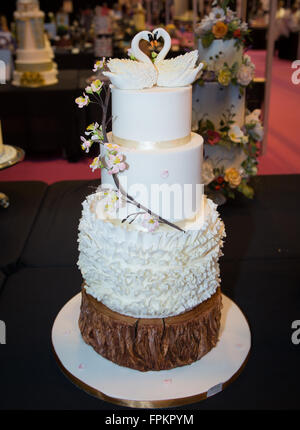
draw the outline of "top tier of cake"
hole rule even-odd
[[[235,39],[225,40],[214,40],[210,46],[205,49],[200,38],[198,41],[198,47],[199,57],[201,61],[207,63],[207,70],[217,71],[224,66],[225,62],[231,68],[235,62],[239,67],[242,63],[243,51],[241,46],[235,46]]]
[[[195,32],[198,39],[198,50],[200,60],[205,62],[207,66],[207,70],[217,72],[225,65],[231,68],[236,62],[238,67],[242,64],[243,53],[243,49],[248,32],[248,27],[246,23],[242,22],[234,11],[227,7],[222,7],[218,6],[213,8],[209,15],[205,16],[197,26]]]
[[[44,12],[41,11],[39,5],[39,1],[37,0],[18,0],[17,3],[17,11],[14,12],[14,15],[15,19],[37,18],[44,18]]]
[[[192,88],[190,85],[185,87],[171,88],[154,87],[149,89],[139,90],[122,90],[112,86],[112,130],[114,142],[121,145],[126,143],[132,147],[138,145],[145,148],[149,147],[153,148],[153,144],[158,144],[162,148],[173,147],[176,143],[180,144],[189,142],[191,130],[191,118]]]

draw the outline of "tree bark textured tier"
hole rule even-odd
[[[123,315],[113,311],[87,293],[83,287],[79,323],[79,327],[84,341],[93,347],[95,351],[107,359],[119,365],[142,371],[157,370],[165,370],[193,363],[209,352],[217,343],[219,334],[222,304],[220,287],[212,297],[191,310],[176,316],[165,318],[136,318]]]

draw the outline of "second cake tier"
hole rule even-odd
[[[150,209],[155,213],[168,220],[175,221],[192,218],[200,210],[203,191],[202,179],[203,139],[199,134],[191,133],[191,137],[186,144],[163,149],[150,149],[121,147],[127,167],[125,171],[118,173],[118,178],[123,189],[140,203]],[[105,169],[102,169],[101,176],[102,187],[110,187],[115,185],[113,176]],[[116,143],[110,133],[108,138]],[[132,206],[132,211],[136,211],[136,207]]]

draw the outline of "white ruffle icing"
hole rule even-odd
[[[135,317],[154,318],[177,315],[190,309],[207,299],[214,294],[220,283],[218,259],[221,254],[222,239],[225,235],[224,223],[220,220],[214,203],[210,199],[205,199],[205,215],[202,223],[184,233],[164,225],[154,232],[150,233],[136,230],[134,225],[115,223],[98,219],[95,213],[91,210],[93,201],[98,198],[97,193],[89,196],[83,203],[83,211],[79,226],[79,255],[78,266],[86,283],[85,289],[88,293],[114,311]]]

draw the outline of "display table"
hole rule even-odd
[[[95,60],[93,50],[81,51],[75,55],[71,49],[65,49],[55,48],[55,56],[54,60],[56,63],[59,71],[60,70],[81,69],[92,70]]]
[[[0,188],[12,197],[9,209],[0,211],[0,232],[1,238],[0,257],[0,320],[5,322],[7,330],[7,345],[1,345],[0,360],[1,376],[0,393],[0,409],[67,409],[80,410],[103,409],[108,410],[127,409],[92,397],[72,384],[59,369],[51,350],[51,332],[54,320],[62,307],[79,292],[82,279],[76,264],[78,255],[77,233],[82,201],[100,182],[94,181],[69,181],[57,183],[50,186],[37,182],[2,182]],[[221,265],[222,290],[224,294],[234,301],[247,317],[252,335],[252,346],[248,362],[239,377],[222,392],[202,402],[177,408],[178,410],[299,409],[300,382],[299,371],[300,346],[292,343],[292,321],[300,319],[300,291],[299,287],[300,267],[299,216],[300,202],[297,197],[300,184],[300,175],[264,176],[255,178],[256,197],[253,201],[240,197],[219,208],[225,223],[227,234]]]
[[[276,47],[278,50],[278,57],[281,59],[292,61],[296,60],[298,58],[299,48],[300,32],[290,32],[289,37],[281,36],[279,38],[276,42]]]

